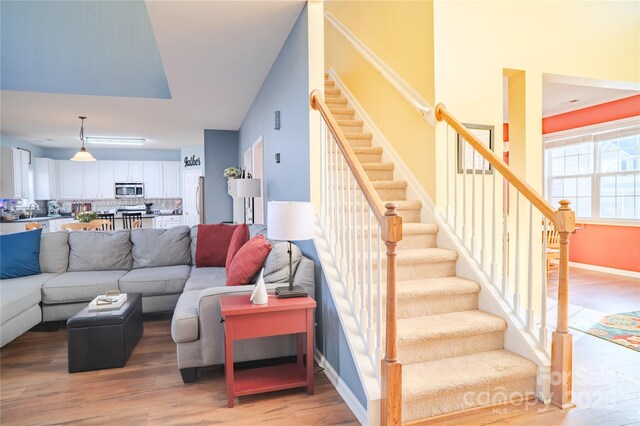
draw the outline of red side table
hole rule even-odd
[[[229,407],[234,407],[234,397],[306,386],[310,395],[314,393],[313,356],[314,322],[312,313],[317,304],[311,297],[282,299],[281,300],[270,294],[267,305],[254,305],[249,300],[249,295],[238,295],[220,297],[221,313],[224,320],[225,340],[225,374]],[[288,364],[241,370],[234,373],[233,360],[233,341],[243,339],[289,334],[297,334],[297,362]],[[304,342],[303,333],[306,333],[306,349],[307,357],[306,368],[303,364]]]

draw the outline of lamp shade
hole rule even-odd
[[[240,178],[238,179],[229,179],[228,184],[228,193],[235,197],[245,197],[243,198],[260,197],[261,195],[261,185],[260,179]]]
[[[74,161],[96,161],[96,159],[83,147],[69,160]]]
[[[314,208],[313,203],[307,202],[268,202],[268,209],[267,232],[269,239],[287,241],[306,240],[314,238]]]

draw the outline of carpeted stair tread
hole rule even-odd
[[[353,147],[352,149],[355,154],[380,154],[384,151],[382,147]]]
[[[334,114],[355,114],[355,109],[344,106],[331,106],[329,108],[333,115]]]
[[[398,266],[415,264],[429,262],[447,262],[456,261],[458,257],[458,253],[456,251],[442,248],[421,248],[417,249],[406,249],[397,251],[397,257],[396,257]],[[385,260],[386,256],[382,258]]]
[[[366,132],[347,132],[343,134],[347,139],[351,139],[355,140],[356,139],[369,140],[373,137],[372,133]]]
[[[438,225],[433,223],[403,223],[403,230],[402,228],[403,235],[431,234],[436,234],[439,230]]]
[[[382,162],[384,163],[361,163],[361,165],[365,171],[382,170],[394,170],[394,163],[388,163]]]
[[[480,292],[480,284],[474,281],[456,277],[440,277],[416,280],[397,281],[396,285],[398,302],[399,303],[405,300],[412,300],[418,297],[439,297],[453,295],[460,295],[478,293]]]
[[[392,180],[390,181],[371,181],[372,184],[375,189],[407,189],[407,181],[401,180]],[[382,151],[382,148],[379,149]],[[355,147],[354,152],[356,148]]]
[[[501,383],[536,376],[537,372],[537,364],[507,350],[500,350],[477,353],[463,356],[407,365],[403,366],[402,388],[403,400],[407,401],[417,399],[432,398],[440,394],[454,392],[460,393],[470,388],[485,385],[497,385]]]
[[[471,311],[453,312],[442,314],[400,319],[397,320],[398,334],[398,345],[409,344],[414,344],[434,340],[439,340],[463,337],[503,331],[508,327],[505,320],[499,317],[479,310]]]
[[[338,125],[341,126],[348,126],[346,127],[353,126],[360,126],[364,125],[362,120],[354,119],[338,119],[340,120],[336,120]]]

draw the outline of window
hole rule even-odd
[[[545,139],[545,188],[548,200],[557,208],[561,199],[569,199],[578,218],[589,219],[599,219],[623,221],[640,219],[640,126],[636,117],[634,122],[619,122],[614,125],[596,126],[560,135],[548,135]]]

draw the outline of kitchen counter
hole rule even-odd
[[[66,219],[64,218],[74,219],[73,215],[57,215],[55,216],[45,216],[28,218],[9,220],[3,220],[0,222],[7,223],[30,222],[39,222],[52,220],[57,219]],[[176,214],[142,214],[142,218],[151,218],[167,216],[183,216]],[[114,218],[119,219],[123,218],[121,214],[116,214]]]

